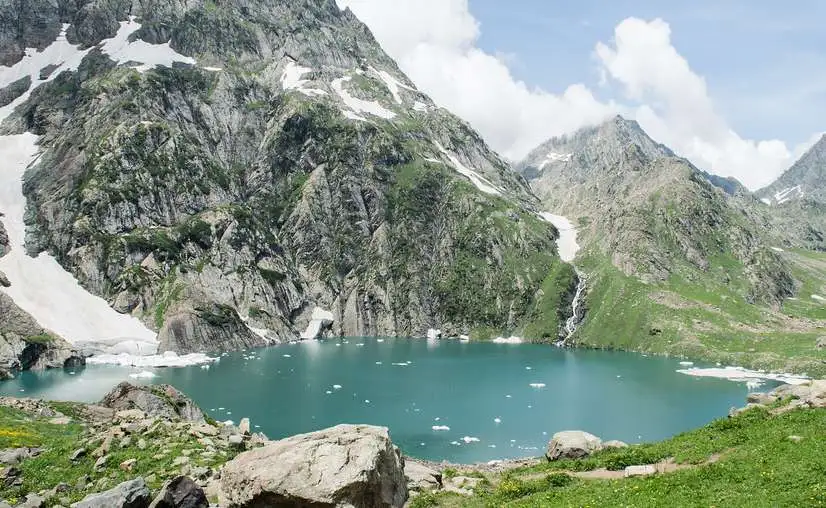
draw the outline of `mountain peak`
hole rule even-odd
[[[765,203],[773,205],[779,205],[798,200],[804,197],[822,204],[826,204],[826,133],[817,142],[776,181],[769,186],[756,193]]]
[[[635,120],[629,120],[619,114],[597,125],[583,128],[573,133],[552,138],[531,152],[516,168],[530,180],[557,167],[575,163],[588,172],[596,168],[606,169],[615,167],[627,158],[629,150],[633,148],[634,158],[658,159],[664,157],[673,157],[674,153],[667,147],[653,140]]]

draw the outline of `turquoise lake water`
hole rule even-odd
[[[150,369],[157,377],[137,380],[129,376],[148,369],[90,366],[73,374],[62,370],[23,374],[14,380],[0,383],[0,394],[64,400],[97,401],[119,381],[172,384],[192,397],[210,415],[220,421],[250,418],[253,425],[273,439],[345,423],[365,423],[390,427],[393,440],[408,456],[465,463],[541,455],[552,433],[580,428],[606,439],[617,439],[632,443],[662,439],[725,416],[731,407],[745,405],[746,385],[724,380],[692,377],[677,373],[679,360],[623,353],[561,349],[539,345],[506,345],[399,339],[349,339],[293,344],[252,351],[227,354],[209,368]]]

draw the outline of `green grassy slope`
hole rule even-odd
[[[732,418],[718,420],[703,428],[685,433],[663,442],[601,452],[587,459],[562,461],[512,471],[501,477],[492,475],[485,478],[473,498],[463,498],[453,494],[426,495],[414,501],[413,506],[417,508],[432,506],[497,507],[591,506],[655,507],[712,506],[725,507],[826,506],[826,484],[822,481],[826,467],[826,410],[797,410],[773,417],[766,408],[756,408]],[[600,469],[621,470],[626,466],[654,462],[671,457],[682,467],[676,471],[644,478],[592,479],[577,477],[577,472]]]

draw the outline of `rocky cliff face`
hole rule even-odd
[[[824,136],[773,184],[755,193],[768,208],[764,208],[763,212],[769,219],[772,230],[779,241],[785,247],[826,250],[826,136]]]
[[[345,335],[419,335],[432,326],[451,334],[512,332],[540,320],[553,330],[566,311],[557,299],[541,298],[546,292],[572,291],[576,279],[556,255],[554,228],[537,217],[538,203],[523,180],[486,146],[472,129],[418,92],[350,11],[340,11],[333,1],[90,0],[78,2],[61,0],[7,4],[0,13],[0,52],[8,65],[21,60],[23,47],[46,48],[63,33],[81,60],[75,72],[63,72],[37,88],[3,125],[6,134],[27,131],[40,135],[41,156],[26,174],[28,249],[33,253],[49,250],[91,292],[106,297],[117,311],[138,316],[160,334],[161,348],[182,352],[241,348],[297,337],[316,306],[334,312],[333,333]]]
[[[668,149],[654,142],[633,122],[617,117],[597,127],[583,130],[570,136],[551,140],[535,151],[519,167],[549,209],[577,220],[584,243],[611,258],[614,265],[625,273],[651,283],[666,280],[675,273],[684,269],[698,273],[707,273],[716,265],[732,277],[743,278],[748,282],[744,295],[749,301],[777,305],[794,291],[794,281],[786,264],[771,248],[762,230],[759,214],[753,213],[727,194],[739,195],[733,182],[712,181],[687,161],[677,157]]]
[[[821,204],[826,203],[826,135],[825,135],[776,181],[769,186],[757,192],[757,195],[767,203],[774,205],[782,205],[806,199]]]

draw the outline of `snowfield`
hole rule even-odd
[[[5,162],[0,168],[0,210],[5,216],[1,219],[9,234],[11,252],[0,260],[0,268],[8,277],[11,287],[4,290],[20,308],[29,313],[39,324],[74,344],[90,343],[106,345],[106,350],[117,354],[107,354],[95,358],[89,362],[144,366],[179,365],[206,362],[203,358],[191,356],[157,355],[156,334],[136,318],[118,313],[104,300],[90,293],[47,252],[31,258],[25,251],[25,228],[24,217],[26,202],[22,189],[24,172],[39,156],[38,137],[30,133],[0,137],[0,151]],[[91,49],[83,50],[67,42],[65,33],[69,25],[64,25],[60,34],[54,42],[42,51],[27,49],[22,60],[11,67],[0,67],[0,89],[28,75],[33,83],[27,92],[0,111],[0,121],[6,119],[16,107],[25,102],[35,88],[52,80],[62,72],[76,70]],[[193,65],[195,61],[174,51],[166,44],[153,45],[140,40],[128,40],[142,26],[132,19],[122,23],[117,35],[100,43],[101,50],[116,62],[134,64],[139,72],[145,72],[158,65],[170,66],[176,62]],[[59,66],[45,79],[40,79],[40,70],[51,65]]]
[[[546,212],[541,212],[539,216],[556,227],[559,232],[560,236],[557,242],[560,258],[567,263],[573,261],[580,247],[577,241],[577,231],[574,225],[565,217]]]

